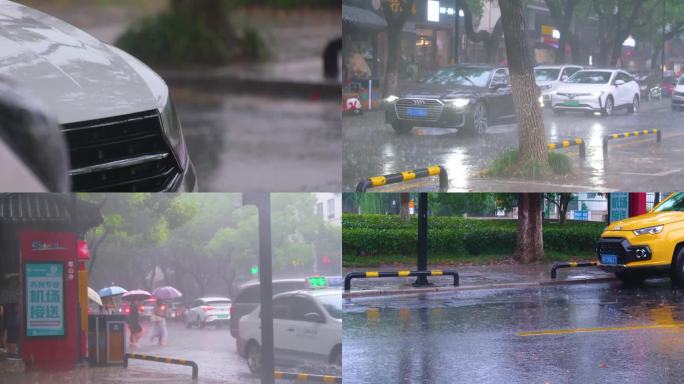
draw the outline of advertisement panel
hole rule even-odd
[[[65,332],[64,321],[64,263],[25,263],[25,267],[26,321],[26,337],[47,336],[64,336]]]

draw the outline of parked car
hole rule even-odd
[[[604,116],[612,115],[615,109],[626,109],[630,114],[638,111],[640,99],[639,86],[630,74],[622,70],[612,69],[591,69],[578,71],[565,82],[559,85],[557,92],[551,95],[551,102],[554,113],[562,113],[566,111],[581,111],[593,113],[599,113]]]
[[[172,302],[167,304],[167,308],[166,315],[167,319],[172,320],[179,320],[185,321],[185,316],[187,309],[182,303]]]
[[[614,272],[616,276],[624,282],[630,284],[639,283],[648,277],[657,276],[669,276],[674,284],[680,287],[684,287],[684,222],[684,193],[678,192],[670,195],[646,214],[614,222],[607,226],[601,235],[597,249],[598,267],[609,272]]]
[[[661,80],[660,85],[661,90],[662,88],[662,95],[667,97],[671,97],[673,91],[676,86],[677,82],[677,78],[674,76],[666,76]]]
[[[649,100],[653,98],[649,95],[654,88],[660,88],[660,83],[659,79],[661,74],[650,71],[640,71],[631,73],[637,82],[639,86],[640,92],[640,100]]]
[[[277,363],[286,365],[316,362],[341,367],[342,351],[342,294],[340,289],[323,289],[286,292],[273,297],[273,307],[274,357]],[[238,353],[246,359],[250,370],[256,373],[261,371],[261,322],[259,305],[254,311],[240,319],[238,342]]]
[[[684,75],[677,80],[677,83],[672,93],[672,97],[671,106],[673,110],[679,110],[684,108]]]
[[[542,65],[534,67],[534,71],[535,81],[539,88],[542,96],[543,104],[546,106],[550,106],[550,95],[556,91],[560,83],[566,80],[576,72],[583,69],[583,67],[575,65]]]
[[[251,312],[260,305],[260,283],[257,281],[246,283],[239,287],[237,293],[234,297],[232,302],[231,311],[230,330],[231,334],[234,338],[238,337],[239,320],[243,316]],[[274,295],[285,292],[305,289],[309,287],[309,283],[307,279],[303,278],[297,279],[281,279],[272,281],[272,289]]]
[[[140,318],[145,319],[150,319],[153,315],[157,300],[153,298],[145,300],[144,300],[142,304],[140,306],[139,312]]]
[[[203,297],[195,300],[190,304],[190,308],[185,312],[185,322],[187,329],[193,326],[197,326],[202,329],[207,325],[221,326],[230,322],[231,314],[231,300],[226,297]]]
[[[49,115],[55,117],[68,146],[71,168],[67,170],[71,180],[71,189],[77,191],[140,192],[171,191],[192,191],[197,189],[195,170],[188,155],[180,123],[177,117],[167,86],[159,76],[143,63],[120,49],[102,42],[69,24],[31,8],[9,1],[1,1],[0,6],[0,62],[0,77],[7,77],[44,105]],[[27,148],[13,148],[23,151],[32,150]]]
[[[511,122],[515,120],[515,114],[509,77],[508,68],[494,67],[484,64],[465,64],[446,67],[436,70],[419,83],[406,85],[395,95],[391,95],[385,99],[385,120],[397,133],[408,133],[414,126],[422,126],[448,128],[459,128],[470,134],[481,135],[485,133],[489,125]]]

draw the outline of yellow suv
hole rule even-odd
[[[609,225],[602,234],[597,247],[598,268],[612,272],[622,281],[629,284],[636,284],[651,276],[664,275],[669,274],[674,284],[684,288],[684,193],[672,193],[649,213],[615,222]]]

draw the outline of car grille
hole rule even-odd
[[[618,263],[624,263],[626,258],[626,251],[623,245],[624,238],[602,238],[598,243],[598,255],[599,261],[602,254],[609,254],[616,255]]]
[[[399,99],[395,105],[398,119],[420,121],[436,121],[440,118],[443,108],[443,103],[438,100],[430,99]],[[409,107],[414,108],[427,108],[427,116],[409,116],[407,112]]]
[[[135,114],[64,125],[63,130],[70,150],[72,190],[78,191],[137,192],[157,192],[169,190],[182,172],[172,152],[163,135],[160,117],[158,111],[149,111]]]
[[[586,96],[592,95],[589,93],[562,93],[560,92],[556,95],[570,98]]]

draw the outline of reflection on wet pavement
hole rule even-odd
[[[657,103],[644,103],[636,116],[620,112],[608,118],[571,113],[560,116],[553,115],[551,111],[545,110],[544,115],[548,143],[582,137],[587,142],[587,159],[580,162],[577,147],[557,150],[568,155],[573,163],[573,174],[537,181],[484,178],[482,173],[502,151],[517,148],[517,124],[491,126],[483,137],[467,137],[452,129],[416,128],[407,135],[397,135],[384,121],[384,113],[380,111],[368,112],[361,116],[344,116],[342,120],[344,148],[343,181],[345,190],[352,190],[358,182],[364,178],[434,165],[443,165],[448,171],[451,191],[549,191],[642,190],[644,185],[656,185],[661,189],[675,190],[684,187],[684,169],[678,160],[684,152],[684,129],[673,123],[683,116],[670,110],[669,101]],[[602,148],[602,137],[607,134],[654,128],[663,129],[663,142],[658,146],[654,135],[616,140],[609,142],[609,156],[604,159]],[[416,184],[391,186],[390,190],[436,190],[435,182],[422,181]]]
[[[680,351],[684,348],[684,311],[680,292],[672,289],[667,281],[655,279],[641,288],[623,288],[619,283],[564,286],[537,288],[466,291],[446,294],[346,300],[344,323],[344,383],[363,383],[367,382],[434,383],[460,382],[475,383],[598,383],[609,382],[642,383],[647,382],[670,383],[680,382],[684,369]],[[575,332],[579,328],[595,328],[590,332]],[[559,334],[559,330],[574,331]],[[523,334],[532,331],[542,334]]]
[[[340,170],[341,158],[339,106],[335,101],[313,101],[256,96],[223,94],[203,94],[184,89],[176,89],[173,93],[189,152],[198,174],[200,191],[333,191],[341,189]]]

